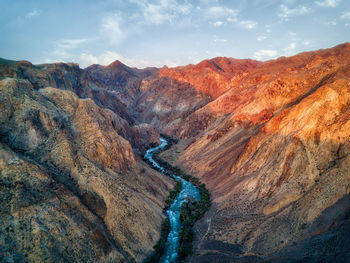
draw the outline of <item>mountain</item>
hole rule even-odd
[[[31,262],[41,260],[45,254],[47,261],[106,262],[141,262],[150,253],[159,236],[164,202],[174,182],[147,167],[140,157],[149,145],[159,142],[159,132],[178,137],[179,143],[160,155],[166,160],[200,179],[210,191],[213,204],[205,215],[195,226],[195,253],[188,262],[348,262],[350,247],[349,236],[350,216],[350,133],[350,43],[345,43],[332,48],[307,52],[263,62],[253,60],[218,57],[188,66],[139,69],[128,67],[118,60],[107,66],[93,65],[85,69],[71,63],[33,65],[29,62],[0,60],[0,145],[1,229],[0,248],[3,261],[27,259]]]
[[[152,247],[159,238],[161,225],[164,216],[162,212],[163,205],[173,184],[168,178],[160,175],[149,168],[134,151],[142,151],[151,143],[159,142],[159,136],[149,125],[138,123],[133,127],[117,113],[100,107],[90,98],[79,98],[77,94],[84,94],[92,89],[93,85],[103,88],[75,64],[56,64],[35,66],[28,62],[19,62],[11,66],[1,65],[1,72],[5,72],[0,79],[0,156],[1,218],[0,223],[1,235],[0,242],[1,252],[0,261],[5,262],[17,261],[78,262],[140,262],[152,251]],[[136,139],[141,149],[133,148],[129,141],[123,137],[123,131],[133,131],[127,136],[148,135],[147,140]]]
[[[103,83],[108,90],[115,92],[117,98],[122,101],[126,105],[130,105],[139,91],[138,89],[140,85],[141,80],[151,75],[158,70],[155,68],[147,68],[142,70],[134,68],[130,68],[117,60],[107,66],[103,66],[94,64],[88,67],[83,71],[89,73],[89,75]]]
[[[205,255],[212,253],[226,258],[228,247],[238,247],[243,255],[255,255],[276,262],[298,262],[302,261],[317,262],[322,259],[334,262],[345,262],[348,255],[348,238],[343,235],[349,225],[349,212],[350,205],[348,197],[350,181],[349,172],[349,112],[350,44],[346,43],[330,49],[302,53],[292,57],[278,59],[261,63],[220,96],[189,115],[173,133],[183,138],[182,144],[163,157],[171,160],[199,178],[211,191],[215,204],[203,220],[197,226],[197,254],[193,258],[193,262],[214,262]],[[206,90],[205,86],[196,89]]]

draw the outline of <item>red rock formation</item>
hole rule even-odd
[[[156,177],[146,176],[141,180],[127,172],[125,181],[119,174],[139,166],[126,139],[143,150],[147,142],[134,137],[151,135],[155,142],[159,135],[148,125],[138,124],[134,117],[140,122],[146,122],[162,131],[182,138],[179,145],[163,155],[201,179],[211,191],[214,204],[203,220],[196,226],[197,254],[192,258],[193,262],[207,262],[210,254],[229,260],[239,254],[263,256],[273,262],[281,262],[287,259],[295,262],[310,258],[316,262],[322,260],[333,262],[339,259],[338,255],[348,255],[350,241],[344,233],[349,230],[350,192],[350,105],[350,44],[346,43],[333,48],[304,53],[265,62],[217,58],[182,67],[160,69],[156,75],[153,69],[145,72],[129,68],[117,61],[106,67],[92,66],[82,72],[76,65],[57,64],[35,67],[27,62],[6,62],[6,66],[0,66],[2,76],[28,79],[15,85],[19,89],[33,85],[33,91],[50,85],[57,88],[68,89],[92,98],[100,105],[107,105],[113,112],[100,109],[90,100],[80,100],[69,92],[47,88],[28,97],[36,99],[22,102],[13,94],[1,103],[0,133],[5,134],[8,141],[4,147],[20,150],[38,162],[44,157],[63,172],[70,171],[80,190],[80,195],[95,213],[104,219],[112,236],[120,240],[123,249],[139,260],[145,252],[145,244],[151,244],[145,231],[140,231],[129,214],[136,213],[141,221],[154,217],[152,205],[144,211],[142,194],[127,190],[126,198],[132,200],[133,208],[127,206],[111,183],[131,189],[136,186],[146,190],[148,198],[158,204],[154,198],[158,192],[150,186]],[[57,146],[46,148],[42,141],[53,134]],[[133,243],[125,237],[136,237],[145,242],[140,245]],[[123,99],[114,104],[110,97],[114,93]],[[108,177],[99,167],[104,167],[117,177]],[[149,230],[155,235],[153,222],[147,221]],[[259,257],[243,258],[236,259],[259,261]],[[54,118],[57,114],[69,118],[68,125],[64,118]],[[85,122],[94,128],[84,129]],[[129,224],[126,230],[118,224]],[[77,146],[69,136],[75,136]],[[13,114],[14,109],[21,114]],[[324,246],[328,249],[317,249]]]
[[[190,65],[181,67],[171,68],[164,67],[158,71],[159,77],[166,77],[177,80],[177,81],[191,84],[197,91],[208,95],[215,99],[227,91],[233,85],[238,82],[253,69],[262,63],[251,59],[242,60],[222,57],[218,57],[210,60],[205,60],[196,65]]]
[[[178,163],[200,178],[212,192],[215,204],[202,223],[198,225],[198,248],[206,247],[206,242],[221,241],[223,252],[226,243],[242,245],[245,252],[261,255],[268,255],[287,245],[303,243],[310,248],[308,256],[312,258],[326,257],[333,258],[332,254],[315,251],[308,242],[303,241],[321,233],[333,233],[345,249],[346,242],[337,228],[333,228],[338,217],[329,217],[326,225],[314,225],[318,218],[324,217],[324,210],[329,209],[347,218],[342,209],[350,204],[337,205],[348,191],[350,168],[349,98],[350,82],[350,44],[346,43],[330,49],[302,53],[288,58],[284,57],[260,64],[244,76],[219,97],[188,116],[176,133],[186,139],[170,156],[183,151]],[[329,247],[338,245],[328,240],[326,235],[319,235],[318,245],[327,242]],[[209,90],[211,84],[203,83],[199,90]],[[300,256],[295,249],[294,260],[300,260]],[[200,252],[204,254],[211,251],[207,249]]]

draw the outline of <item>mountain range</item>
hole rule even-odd
[[[59,63],[34,65],[27,61],[0,60],[0,261],[8,262],[142,262],[151,252],[160,235],[164,203],[175,182],[151,169],[141,158],[146,149],[159,142],[160,133],[177,138],[179,142],[159,156],[196,177],[210,190],[213,205],[195,227],[195,252],[187,262],[349,262],[350,248],[350,43],[345,43],[332,48],[306,52],[263,62],[254,60],[219,57],[203,61],[198,64],[169,68],[130,68],[118,60],[107,66],[92,65],[84,69],[73,63]]]

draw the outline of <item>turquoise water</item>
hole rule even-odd
[[[170,221],[170,232],[167,238],[164,254],[160,261],[162,263],[172,263],[176,262],[178,255],[179,241],[180,237],[179,234],[181,230],[182,226],[180,219],[180,209],[183,203],[187,203],[189,199],[200,201],[200,193],[198,189],[191,183],[174,174],[169,175],[174,179],[178,181],[179,179],[182,183],[182,189],[175,199],[173,203],[166,212],[168,217]],[[147,159],[165,175],[165,169],[157,163],[153,158],[154,152],[164,149],[168,144],[168,143],[165,139],[161,138],[161,144],[156,147],[149,149],[144,156],[146,160]]]

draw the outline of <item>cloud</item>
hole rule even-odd
[[[40,10],[35,9],[31,11],[26,14],[25,17],[26,19],[30,19],[34,17],[39,16],[41,12]]]
[[[297,16],[306,14],[310,12],[310,8],[309,8],[305,6],[300,5],[294,8],[288,8],[288,7],[284,5],[280,5],[280,14],[279,12],[278,16],[286,20],[288,20],[288,18]]]
[[[268,37],[264,36],[258,36],[257,39],[258,41],[262,41],[266,39]]]
[[[268,50],[262,49],[264,50],[259,50],[254,53],[253,57],[258,60],[264,60],[273,58],[277,57],[278,53],[276,50]]]
[[[80,38],[82,39],[65,39],[60,41],[56,44],[59,49],[66,49],[64,50],[70,49],[74,49],[76,48],[83,43],[87,42],[89,40],[85,38]]]
[[[139,6],[140,14],[139,12],[138,17],[142,18],[142,23],[159,25],[165,23],[173,23],[181,17],[185,16],[190,14],[193,7],[191,4],[187,3],[182,4],[175,0],[157,0],[150,3],[150,1],[138,0],[129,1]]]
[[[207,16],[210,18],[224,18],[232,21],[236,21],[236,18],[239,12],[238,10],[227,8],[220,6],[215,6],[208,8],[206,11]]]
[[[220,18],[220,21],[225,20],[228,22],[237,22],[237,16],[239,12],[238,10],[227,8],[220,6],[213,6],[204,10],[204,17],[209,20],[213,20],[214,19],[219,20]]]
[[[161,24],[165,22],[171,22],[174,18],[174,14],[172,14],[168,12],[164,12],[164,9],[166,9],[166,7],[162,5],[158,5],[148,4],[144,10],[144,15],[145,19],[148,23],[155,24]]]
[[[240,26],[246,29],[252,29],[256,28],[256,27],[258,23],[254,21],[246,20],[242,20],[244,21],[241,21],[237,24]]]
[[[122,58],[119,54],[111,51],[105,51],[105,52],[97,56],[87,53],[82,53],[79,58],[81,67],[85,67],[94,64],[107,65],[115,61],[116,60],[123,60],[120,58]]]
[[[80,38],[82,39],[64,39],[59,41],[54,44],[54,47],[52,51],[48,52],[49,56],[49,57],[45,59],[45,63],[49,63],[57,61],[66,61],[73,58],[75,56],[72,54],[72,50],[77,49],[81,44],[85,43],[89,40],[85,38]]]
[[[215,22],[209,23],[215,27],[219,27],[223,25],[225,23],[221,21],[217,21]]]
[[[315,4],[322,7],[335,7],[342,1],[340,0],[324,0],[322,1],[316,1]]]
[[[227,39],[219,38],[216,36],[214,36],[213,42],[218,43],[226,43],[227,41]]]
[[[105,50],[104,52],[98,55],[94,55],[89,53],[84,53],[80,54],[79,58],[78,58],[80,66],[84,68],[93,64],[108,65],[117,60],[118,60],[127,65],[133,67],[143,68],[151,66],[161,67],[165,65],[170,67],[174,67],[178,66],[180,61],[176,62],[171,60],[157,61],[149,61],[145,59],[139,57],[135,58],[131,58],[125,57],[114,51]]]
[[[350,12],[343,12],[341,16],[339,17],[342,19],[350,19]]]
[[[294,52],[295,54],[296,44],[297,43],[293,42],[291,43],[290,43],[287,47],[283,49],[284,54],[287,56],[292,55]]]
[[[335,21],[328,21],[323,23],[327,26],[336,26],[337,24],[337,22]]]
[[[115,14],[108,16],[103,19],[100,28],[100,33],[104,35],[107,39],[109,39],[112,44],[119,44],[125,37],[126,36],[126,32],[122,29],[122,25],[123,21],[122,16],[118,14]]]

